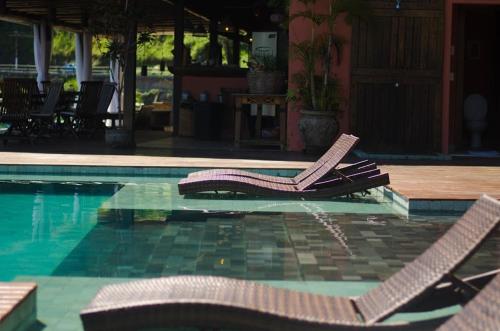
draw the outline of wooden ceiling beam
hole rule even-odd
[[[41,22],[47,17],[43,16],[33,15],[24,13],[20,13],[9,10],[7,12],[0,15],[0,20],[6,21],[19,24],[28,25],[36,24]],[[75,32],[83,30],[80,25],[69,23],[58,19],[56,20],[52,20],[51,22],[54,27],[56,27]]]
[[[0,0],[0,15],[5,13],[7,11],[6,0]]]

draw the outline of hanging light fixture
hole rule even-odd
[[[395,6],[396,10],[400,10],[401,8],[401,0],[396,0],[396,4]]]
[[[226,17],[220,22],[219,27],[219,31],[226,32],[226,33],[231,32],[233,32],[234,28],[234,27],[231,20],[227,17]]]

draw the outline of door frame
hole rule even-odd
[[[452,94],[452,84],[456,83],[456,78],[460,79],[460,66],[456,66],[457,62],[454,57],[458,55],[457,48],[461,45],[454,45],[453,34],[455,24],[459,24],[460,17],[454,15],[455,6],[460,5],[500,5],[500,0],[445,0],[444,19],[443,61],[442,88],[442,125],[441,152],[445,154],[450,154],[450,135],[456,133],[450,131],[451,127],[450,123],[451,119],[451,105],[456,105],[458,96],[455,94],[455,100],[451,100]]]

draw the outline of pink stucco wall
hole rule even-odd
[[[200,93],[204,92],[208,92],[210,99],[210,101],[215,102],[217,101],[217,97],[220,93],[221,88],[246,89],[248,88],[248,85],[246,77],[214,77],[192,76],[184,76],[182,84],[184,91],[189,91],[191,95],[194,99],[198,100]]]
[[[351,46],[350,42],[352,34],[352,29],[345,21],[343,17],[338,20],[335,32],[346,41],[341,56],[341,62],[339,66],[334,60],[333,73],[338,79],[342,87],[342,95],[344,99],[342,107],[342,111],[339,117],[341,132],[345,132],[349,130],[349,110],[350,83],[351,79],[350,75],[351,65]],[[287,131],[288,150],[295,151],[300,151],[304,147],[298,127],[300,115],[300,104],[291,102],[288,106]],[[302,41],[311,37],[311,23],[307,20],[297,18],[290,23],[289,30],[289,43]],[[301,63],[294,58],[292,53],[289,62],[289,90],[294,88],[291,77],[297,72],[302,69]],[[296,0],[291,0],[290,11],[291,15],[302,10],[304,6]],[[321,11],[327,12],[327,0],[319,0],[315,8]],[[325,29],[318,29],[319,33]]]

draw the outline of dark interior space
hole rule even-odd
[[[493,150],[500,151],[500,35],[500,7],[494,6],[467,6],[462,9],[463,35],[463,80],[457,83],[462,85],[463,93],[463,101],[472,94],[479,94],[485,98],[487,103],[486,127],[482,135],[482,147],[479,149],[484,151]],[[464,117],[461,129],[462,138],[460,148],[466,150],[470,148],[469,141],[469,133],[466,127]],[[459,113],[464,116],[463,110]]]

